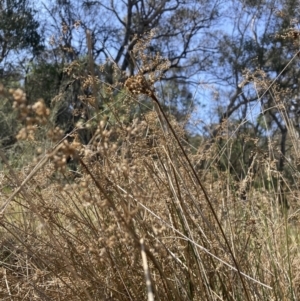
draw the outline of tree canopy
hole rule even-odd
[[[176,117],[178,121],[188,124],[191,116],[203,119],[200,127],[193,129],[192,134],[214,139],[224,131],[224,122],[231,122],[239,128],[228,132],[234,138],[239,131],[246,132],[264,141],[271,138],[276,140],[280,150],[277,157],[279,170],[283,170],[288,149],[288,131],[299,132],[298,120],[299,102],[299,66],[297,54],[300,34],[298,30],[299,8],[297,1],[268,0],[264,1],[244,1],[234,0],[223,2],[218,0],[208,1],[188,0],[155,1],[150,0],[103,1],[53,0],[38,5],[28,0],[7,0],[1,3],[0,37],[1,64],[16,76],[9,81],[23,83],[30,103],[43,96],[47,106],[52,106],[57,115],[53,117],[54,123],[65,123],[65,131],[81,119],[87,120],[98,110],[107,110],[112,99],[106,92],[107,85],[115,88],[115,100],[126,99],[122,96],[122,86],[128,77],[140,74],[148,78],[159,75],[159,79],[153,84],[165,110]],[[26,49],[26,54],[21,63],[13,65],[4,63],[21,57]],[[139,99],[141,106],[152,107],[145,96]],[[130,113],[134,115],[144,110],[133,109]],[[207,113],[202,116],[200,107]]]

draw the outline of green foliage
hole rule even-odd
[[[15,137],[20,127],[20,123],[18,121],[17,116],[17,112],[13,109],[12,105],[12,101],[6,97],[0,95],[0,148],[6,148],[12,145],[16,142],[16,138]]]
[[[240,128],[238,132],[234,136],[229,139],[232,134],[231,132],[221,135],[216,141],[220,154],[220,158],[218,158],[219,166],[220,171],[229,171],[232,175],[232,177],[238,181],[244,179],[247,174],[248,170],[252,163],[253,156],[258,150],[258,141],[257,136],[253,128],[249,127],[245,126]],[[233,125],[233,129],[235,128]]]
[[[27,0],[6,0],[1,2],[0,7],[0,62],[11,52],[16,50],[29,48],[34,55],[38,54],[43,48],[41,44],[42,40],[42,36],[38,32],[39,23],[35,20],[34,15],[36,12],[27,5]]]
[[[194,98],[190,90],[187,85],[180,85],[173,80],[169,80],[160,84],[157,89],[159,92],[162,99],[162,104],[166,112],[167,112],[176,117],[176,121],[185,122],[189,119],[190,115],[193,111],[199,104]]]
[[[50,107],[52,99],[59,93],[60,87],[62,83],[63,71],[63,66],[58,64],[43,62],[36,62],[38,63],[33,63],[29,66],[29,70],[26,76],[25,83],[25,88],[27,96],[28,102],[31,103],[35,102],[37,99],[43,97],[44,100],[47,106]]]

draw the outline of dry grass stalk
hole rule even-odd
[[[2,215],[0,221],[0,298],[15,300],[214,300],[296,300],[299,296],[299,268],[298,235],[299,211],[283,212],[275,198],[278,194],[274,177],[275,151],[273,156],[266,155],[257,150],[242,182],[236,174],[230,174],[230,151],[234,146],[233,136],[220,148],[216,142],[209,150],[202,144],[195,155],[184,142],[184,131],[174,119],[163,111],[154,87],[168,64],[157,55],[150,58],[145,55],[143,40],[133,52],[138,69],[136,75],[128,78],[124,85],[132,95],[124,94],[121,99],[128,105],[138,104],[145,95],[155,104],[154,109],[138,117],[126,119],[121,115],[123,108],[116,110],[114,93],[119,85],[101,90],[112,102],[107,108],[112,112],[109,119],[99,113],[74,128],[73,132],[64,137],[62,131],[54,126],[47,133],[52,145],[46,154],[37,153],[37,161],[30,170],[23,173],[12,170],[11,175],[1,177],[1,191]],[[40,99],[31,107],[26,106],[26,97],[22,91],[11,91],[21,118],[25,118],[24,130],[20,132],[19,138],[35,141],[37,131],[35,123],[42,127],[49,122],[49,111]],[[79,133],[86,127],[94,131],[87,144],[82,143]],[[84,85],[98,86],[102,82],[93,75],[82,81]],[[286,181],[290,200],[298,200],[297,192]],[[199,160],[207,162],[206,169],[196,168]],[[68,167],[68,161],[76,162],[76,171]],[[224,171],[219,168],[224,160],[229,163]],[[82,101],[88,106],[97,107],[91,100]],[[284,107],[279,106],[275,93],[275,104],[284,113]],[[246,192],[248,202],[244,202],[240,196]],[[223,132],[230,127],[224,123]],[[219,141],[226,135],[220,134]],[[93,102],[97,94],[94,90]],[[285,181],[283,175],[277,177]]]

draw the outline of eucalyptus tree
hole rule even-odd
[[[227,22],[226,30],[221,28],[213,33],[214,38],[218,40],[218,50],[213,58],[214,67],[209,70],[211,80],[215,82],[214,88],[215,103],[218,114],[218,123],[222,124],[225,120],[235,121],[238,126],[229,134],[234,136],[241,131],[250,131],[253,138],[260,138],[260,142],[268,140],[275,144],[273,150],[278,147],[279,151],[275,156],[278,161],[277,167],[279,171],[283,171],[288,153],[288,132],[294,134],[297,108],[299,104],[299,83],[300,69],[297,54],[299,50],[298,45],[299,32],[297,28],[297,23],[299,19],[299,1],[268,0],[264,1],[247,1],[233,0],[228,3],[227,19],[225,16],[222,22]],[[213,135],[217,136],[219,132],[215,131]]]
[[[164,1],[147,0],[105,1],[51,0],[42,4],[41,11],[45,17],[44,25],[44,37],[47,42],[47,48],[37,63],[46,65],[52,62],[64,70],[75,70],[76,75],[69,72],[58,72],[58,78],[60,82],[58,90],[65,102],[59,102],[65,113],[72,107],[82,110],[83,98],[96,98],[96,110],[104,107],[105,97],[103,86],[116,84],[125,81],[127,77],[138,73],[147,61],[143,62],[140,56],[136,56],[134,51],[138,42],[151,32],[151,41],[145,50],[146,57],[155,58],[158,54],[169,61],[169,68],[163,70],[163,74],[160,83],[155,86],[166,108],[182,120],[191,111],[196,102],[191,93],[192,86],[198,84],[198,77],[211,63],[210,58],[215,46],[208,33],[210,29],[217,24],[222,9],[221,0],[204,1],[192,0],[186,1],[176,0]],[[96,78],[101,81],[96,86],[95,81],[88,86],[83,84],[88,77]],[[74,67],[76,61],[81,67]],[[159,67],[152,64],[152,69]],[[30,75],[34,78],[35,72]]]
[[[30,55],[37,55],[42,49],[42,37],[39,31],[39,22],[36,20],[35,15],[36,11],[30,7],[28,0],[5,0],[0,2],[0,63],[4,69],[4,65],[13,60],[19,62],[20,55],[15,55],[22,50],[29,50]]]
[[[19,81],[23,79],[22,66],[27,62],[38,55],[43,49],[43,40],[39,30],[39,24],[35,15],[36,11],[32,8],[27,0],[2,0],[0,3],[0,76],[1,92],[3,92],[3,86],[7,87],[13,87],[21,85]],[[18,123],[16,119],[16,115],[13,111],[12,102],[8,99],[7,95],[0,93],[0,146],[6,147],[12,145],[16,141],[15,136],[18,129]]]
[[[207,51],[211,50],[209,41],[205,40],[207,31],[217,20],[219,16],[220,5],[219,0],[207,1],[201,1],[191,0],[187,1],[171,0],[156,1],[152,0],[99,1],[58,0],[49,2],[44,7],[52,21],[46,33],[56,39],[59,45],[68,53],[67,58],[72,61],[76,57],[88,54],[86,35],[86,31],[90,32],[91,37],[90,46],[92,51],[93,59],[98,62],[104,59],[110,59],[117,64],[121,70],[133,73],[136,67],[130,54],[137,41],[152,29],[156,29],[152,38],[153,44],[148,48],[150,52],[160,51],[161,54],[169,59],[171,63],[171,68],[184,70],[185,77],[180,78],[186,80],[188,76],[203,69],[203,63],[208,57]],[[185,74],[189,70],[194,73]]]

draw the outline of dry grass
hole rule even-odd
[[[82,144],[75,129],[71,135],[64,137],[59,129],[50,130],[48,137],[53,142],[46,153],[39,149],[35,159],[28,167],[16,172],[6,161],[6,170],[1,173],[0,266],[0,296],[2,300],[151,300],[196,300],[298,300],[300,292],[298,214],[297,204],[298,196],[296,187],[286,184],[285,195],[289,198],[290,210],[281,207],[282,191],[278,189],[278,182],[285,181],[282,175],[274,171],[274,158],[258,151],[254,154],[252,163],[245,171],[245,178],[241,181],[227,169],[220,170],[220,162],[226,158],[230,164],[230,151],[235,146],[232,136],[220,150],[217,144],[201,145],[195,154],[185,142],[184,130],[173,118],[162,111],[153,89],[153,83],[160,78],[161,67],[157,75],[151,73],[160,63],[161,58],[155,57],[147,78],[142,75],[146,68],[141,66],[137,76],[129,78],[125,85],[129,90],[122,100],[129,106],[133,106],[146,94],[155,109],[126,123],[111,104],[112,122],[99,115],[92,117],[97,123],[89,145]],[[25,106],[25,96],[21,90],[11,91],[21,118],[25,118],[25,127],[20,132],[18,138],[34,140],[38,128],[46,124],[50,113],[41,100],[31,107]],[[69,171],[67,163],[70,157],[78,166],[77,171]],[[297,149],[294,136],[290,136],[297,157]],[[205,162],[205,168],[198,167],[200,162]]]

